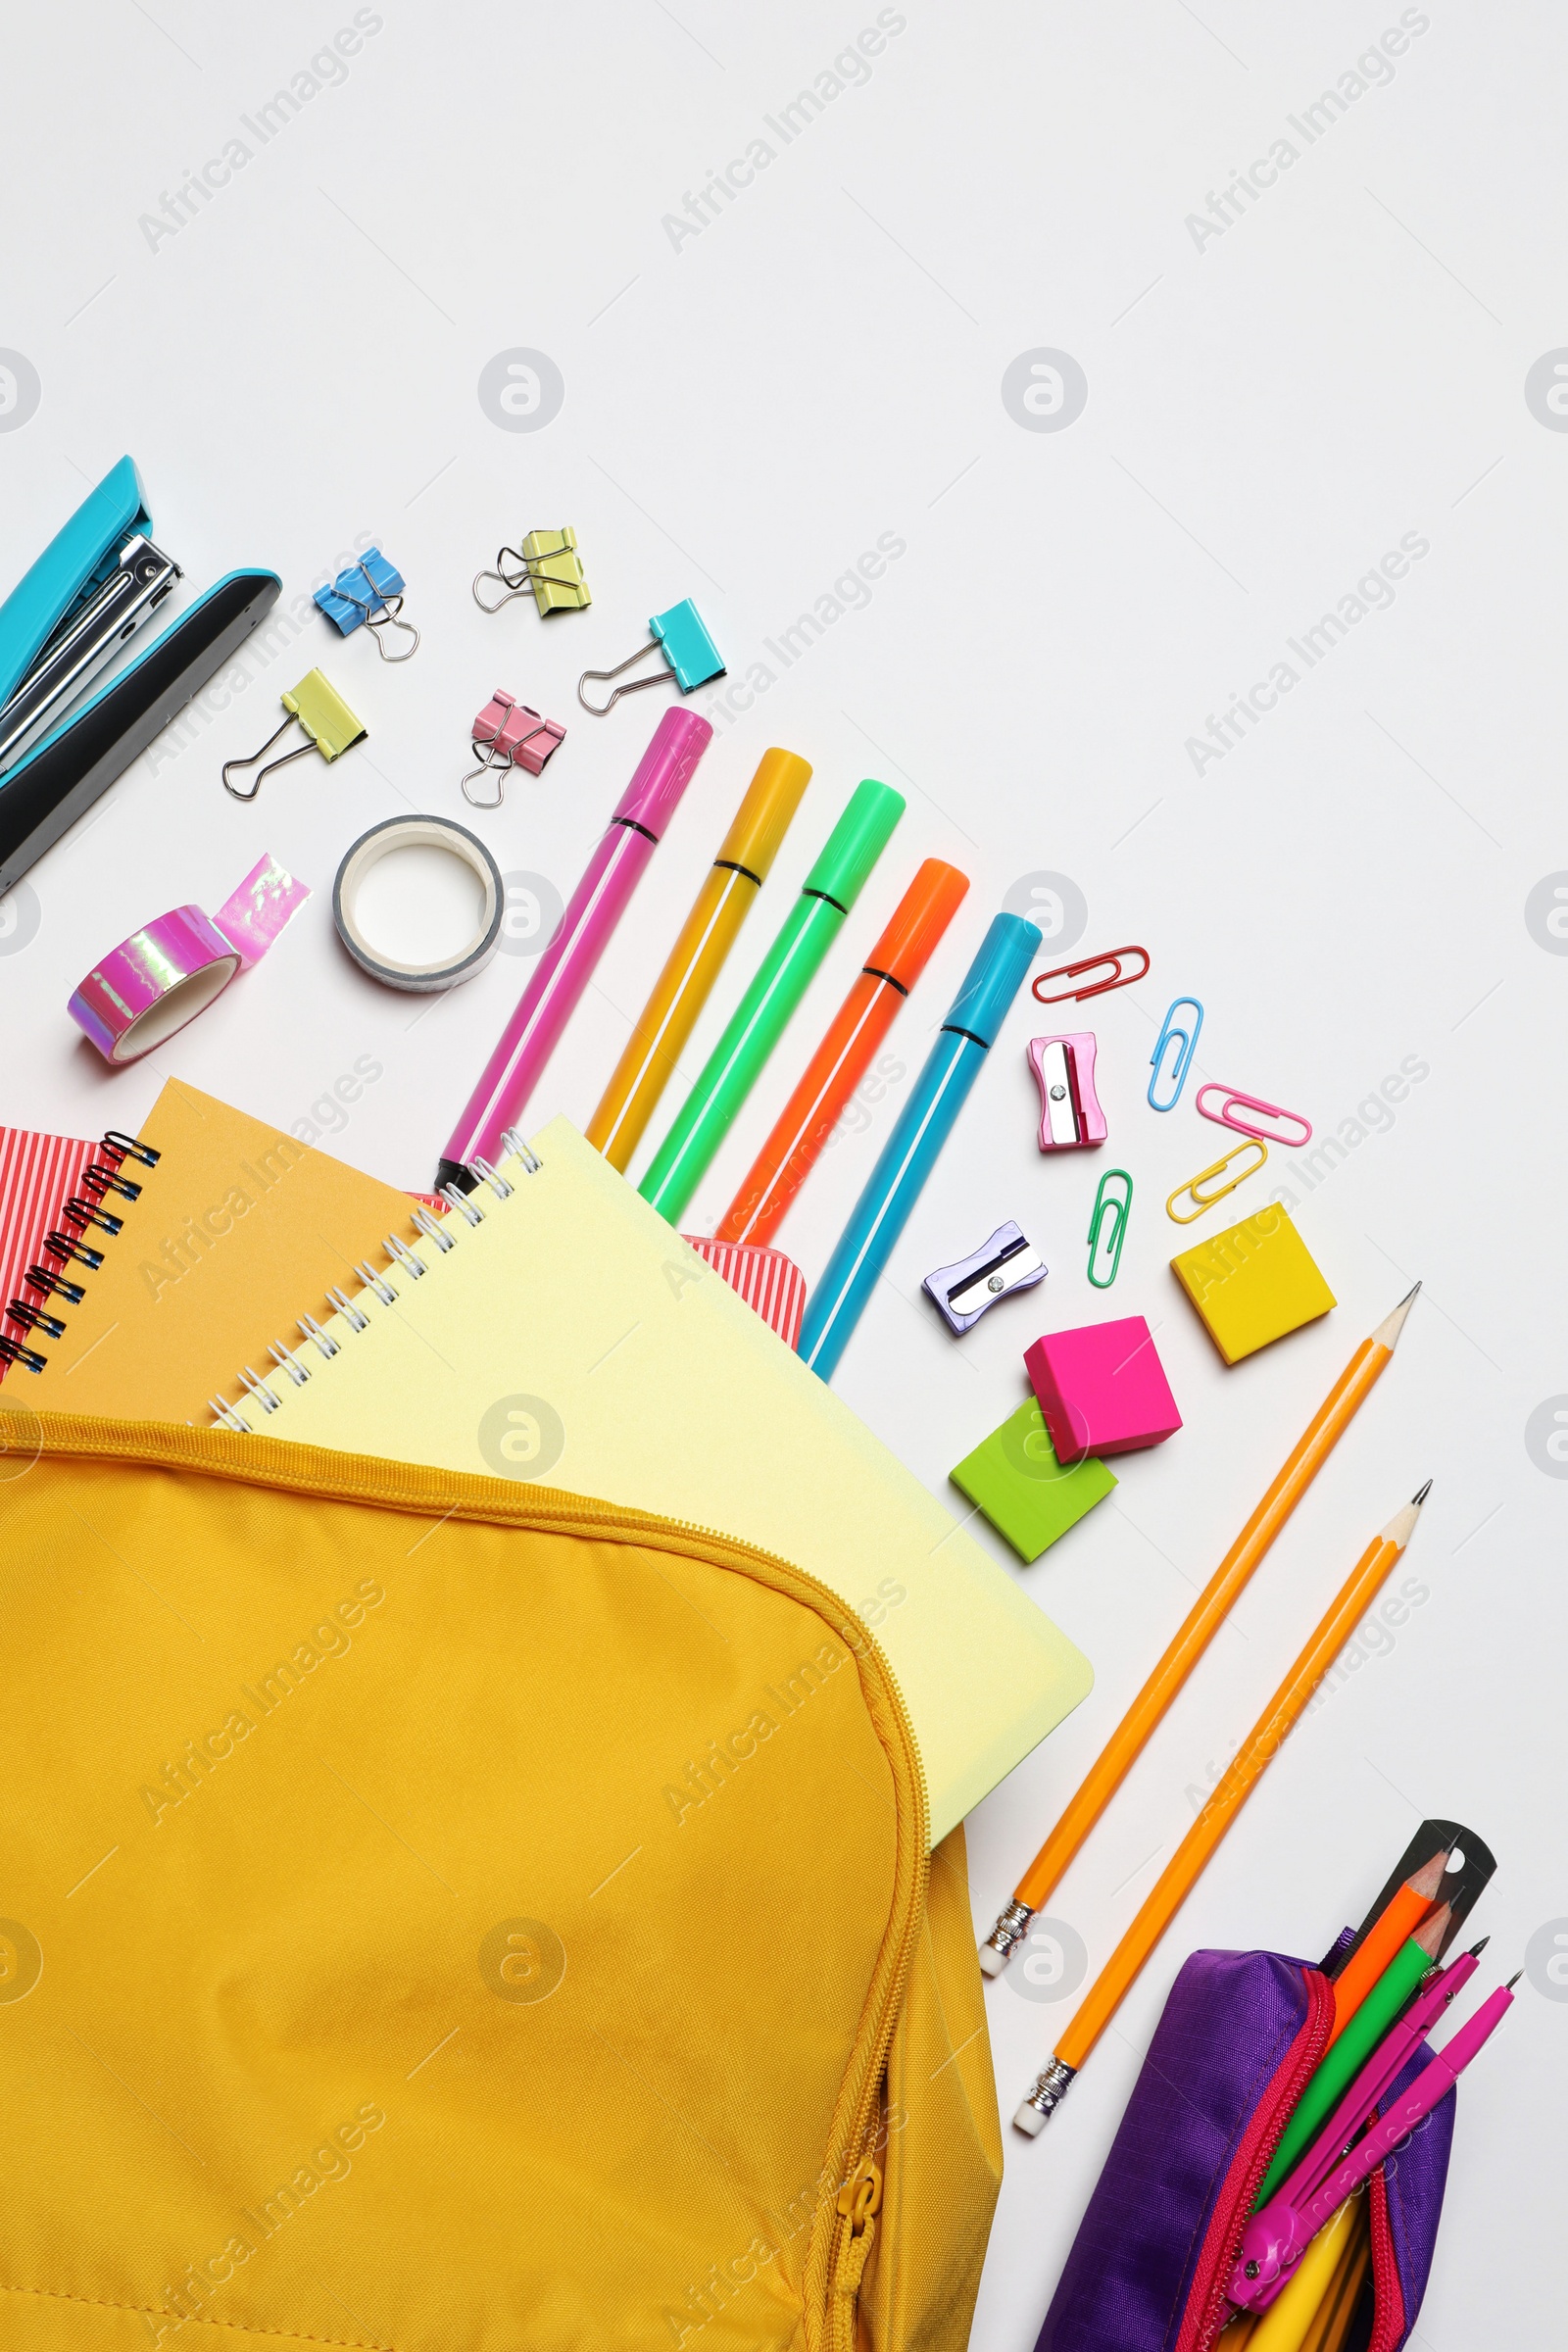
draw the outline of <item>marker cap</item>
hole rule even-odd
[[[891,979],[906,992],[915,983],[969,887],[965,874],[939,859],[924,860],[866,959],[865,967]]]
[[[762,881],[766,876],[812,773],[811,765],[799,756],[775,747],[764,752],[714,861],[739,866]]]
[[[822,895],[846,910],[850,909],[906,808],[903,796],[878,781],[867,779],[858,784],[804,883],[803,890]]]
[[[614,809],[611,822],[632,821],[657,840],[661,837],[713,732],[711,722],[695,711],[678,707],[666,710],[662,715],[630,782]]]
[[[989,1049],[1043,939],[1039,927],[1019,916],[1004,912],[995,916],[943,1026],[948,1029],[961,1029]]]

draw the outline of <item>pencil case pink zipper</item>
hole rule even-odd
[[[1333,2015],[1333,1990],[1323,1970],[1277,1953],[1199,1952],[1180,1971],[1037,2341],[1037,2352],[1208,2352],[1231,2311],[1225,2291],[1255,2196],[1298,2101],[1327,2045]],[[1425,2293],[1446,2182],[1454,2110],[1451,2093],[1395,2158],[1371,2177],[1369,2207],[1372,2252],[1370,2291],[1348,2338],[1357,2352],[1396,2352],[1407,2342]],[[1431,2054],[1423,2045],[1389,2093],[1396,2096]]]

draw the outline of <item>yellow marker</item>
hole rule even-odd
[[[1248,2352],[1299,2352],[1325,2296],[1333,2282],[1343,2251],[1358,2218],[1360,2198],[1348,2199],[1310,2242],[1291,2279],[1247,2339]]]
[[[624,1172],[785,835],[812,772],[807,760],[775,747],[766,751],[587,1129],[587,1139],[616,1168]]]

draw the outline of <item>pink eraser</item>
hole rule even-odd
[[[1162,1444],[1182,1423],[1145,1318],[1133,1316],[1043,1336],[1025,1353],[1025,1364],[1058,1459],[1064,1463]]]

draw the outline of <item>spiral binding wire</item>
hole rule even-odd
[[[137,1139],[111,1129],[100,1141],[104,1159],[90,1162],[80,1173],[81,1192],[65,1200],[60,1210],[62,1226],[44,1235],[40,1250],[59,1264],[55,1267],[39,1262],[27,1266],[23,1284],[45,1300],[56,1297],[68,1306],[80,1305],[88,1296],[87,1287],[66,1276],[63,1269],[73,1262],[92,1274],[103,1267],[106,1253],[83,1238],[92,1229],[112,1240],[122,1232],[125,1219],[104,1206],[107,1195],[131,1203],[140,1198],[144,1186],[122,1174],[127,1160],[150,1169],[158,1164],[161,1152]],[[7,1300],[4,1316],[29,1336],[57,1341],[67,1336],[68,1325],[59,1315],[23,1298]],[[41,1374],[49,1361],[43,1351],[0,1331],[0,1361]]]
[[[341,1325],[354,1337],[371,1326],[360,1302],[368,1293],[387,1308],[395,1306],[401,1294],[391,1276],[400,1271],[416,1282],[430,1270],[427,1262],[398,1235],[388,1235],[382,1242],[389,1263],[379,1270],[365,1260],[353,1267],[362,1287],[357,1299],[336,1287],[325,1293]],[[411,1221],[416,1232],[442,1256],[461,1247],[455,1227],[471,1229],[482,1223],[489,1211],[469,1195],[451,1183],[439,1190],[452,1214],[448,1220],[437,1219],[422,1205],[412,1208]],[[265,1377],[248,1364],[237,1375],[237,1385],[255,1401],[265,1419],[279,1409],[281,1398],[268,1383],[285,1377],[295,1387],[304,1387],[314,1372],[288,1345],[270,1344],[271,1368]],[[298,1316],[298,1328],[325,1362],[343,1351],[344,1344],[311,1315]],[[517,1188],[489,1160],[476,1157],[466,1165],[477,1182],[501,1201],[511,1198]],[[543,1164],[516,1129],[508,1129],[502,1136],[502,1152],[528,1175],[539,1174]],[[245,1396],[233,1404],[220,1395],[208,1399],[216,1423],[238,1434],[255,1435],[255,1426],[238,1408]]]

